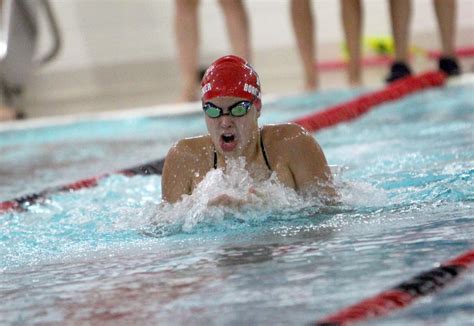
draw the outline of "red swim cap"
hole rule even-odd
[[[221,58],[213,62],[206,71],[201,82],[202,101],[206,102],[211,100],[216,97],[225,96],[232,96],[244,98],[254,102],[255,106],[259,111],[262,105],[261,100],[261,93],[259,77],[255,70],[250,66],[246,60],[237,56],[229,55]]]

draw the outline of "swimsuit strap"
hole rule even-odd
[[[262,151],[263,156],[266,164],[269,170],[272,171],[269,162],[265,149],[263,142],[263,130],[261,127],[260,132],[260,143]],[[217,154],[214,146],[214,154],[213,165],[214,169],[217,169]]]
[[[214,169],[217,169],[217,155],[215,147],[213,147],[214,151],[214,158],[213,163]]]
[[[263,156],[266,164],[269,170],[272,171],[271,167],[270,166],[268,158],[266,154],[265,148],[263,142],[263,128],[260,128],[260,143]]]

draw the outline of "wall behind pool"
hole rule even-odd
[[[174,0],[50,0],[60,24],[64,44],[59,56],[51,63],[35,72],[28,89],[25,105],[50,107],[52,113],[64,113],[59,103],[81,101],[85,111],[109,109],[113,106],[120,108],[155,104],[158,98],[161,102],[171,102],[178,97],[179,74],[176,62],[176,49],[174,37]],[[249,13],[254,58],[253,62],[259,71],[267,91],[294,91],[301,86],[301,82],[291,82],[287,85],[272,87],[272,81],[282,77],[288,80],[300,78],[301,72],[289,15],[289,0],[247,0],[245,3]],[[342,58],[341,47],[343,36],[340,14],[340,1],[332,0],[313,1],[313,11],[316,16],[319,60]],[[201,64],[206,65],[214,58],[230,51],[222,13],[216,0],[201,0],[199,12],[201,32]],[[436,22],[431,0],[417,0],[413,2],[412,33],[412,44],[436,50],[439,44]],[[364,0],[364,36],[390,35],[390,23],[388,9],[388,0]],[[471,45],[474,28],[474,0],[458,0],[458,45]],[[50,39],[44,36],[40,40],[40,49],[47,49]],[[117,94],[115,102],[101,101],[102,97],[113,96]],[[54,105],[59,105],[55,112]]]

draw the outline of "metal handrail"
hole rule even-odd
[[[42,6],[46,15],[47,20],[50,29],[53,36],[53,44],[50,50],[41,59],[35,60],[37,64],[42,65],[47,63],[57,56],[62,46],[62,40],[60,31],[58,23],[51,6],[49,0],[36,0],[38,4]],[[8,13],[11,11],[10,8],[11,3],[5,0],[4,5],[5,6],[2,10],[4,15],[4,26],[7,28],[4,32],[5,35],[9,35],[8,29],[10,24],[9,21],[11,18]],[[30,30],[36,31],[36,25],[34,17],[32,17],[29,10],[24,9],[23,13],[27,19],[25,23],[29,26]],[[8,50],[7,44],[8,44],[8,38],[5,40],[6,44],[5,53],[0,53],[0,55],[4,56]],[[22,7],[25,5],[22,1],[18,1],[17,5]]]
[[[49,23],[51,31],[53,35],[53,45],[49,52],[40,59],[39,62],[42,65],[47,63],[57,56],[62,46],[62,41],[60,32],[58,24],[55,16],[50,4],[49,0],[39,0],[44,9],[46,14],[47,19]]]

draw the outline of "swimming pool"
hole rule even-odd
[[[25,212],[11,212],[0,215],[0,271],[0,323],[92,323],[119,324],[142,323],[177,324],[305,324],[396,284],[447,259],[474,247],[473,198],[474,152],[473,148],[474,84],[425,91],[384,105],[357,120],[315,134],[335,172],[343,203],[340,207],[322,207],[267,185],[273,203],[249,208],[242,212],[205,210],[199,198],[190,199],[186,205],[160,210],[160,176],[111,176],[100,181],[97,187],[74,192],[53,194],[46,202],[33,205]],[[0,197],[2,201],[87,177],[121,169],[163,157],[173,142],[182,137],[200,134],[206,130],[200,114],[189,114],[184,116],[131,117],[127,119],[84,121],[63,125],[5,131],[0,134]],[[448,288],[384,319],[376,319],[377,324],[415,324],[436,323],[459,325],[471,323],[474,304],[474,273],[466,273]],[[363,90],[342,90],[288,97],[266,104],[260,123],[285,122],[360,94]],[[203,192],[217,185],[210,182]]]

